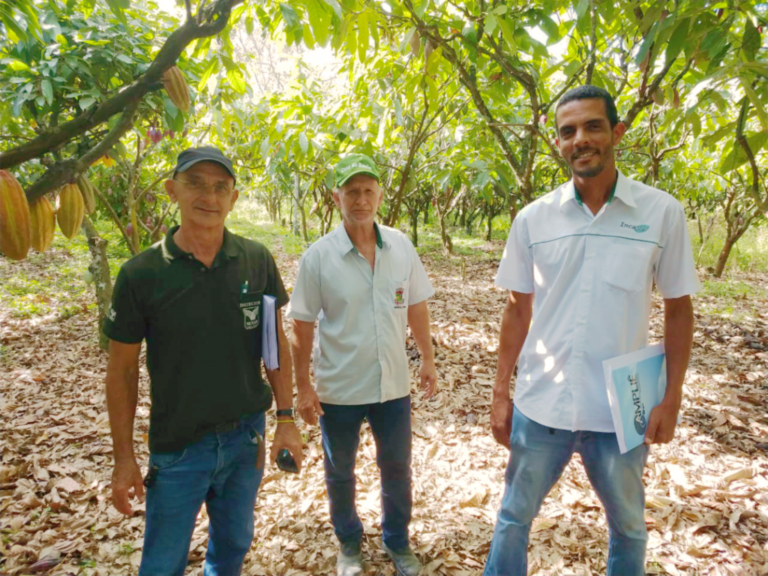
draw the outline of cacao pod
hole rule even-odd
[[[190,105],[189,90],[181,70],[177,66],[172,66],[163,73],[163,81],[164,87],[169,97],[176,107],[186,114],[190,110]]]
[[[96,191],[94,186],[85,173],[81,173],[77,178],[77,184],[83,198],[85,209],[85,213],[90,215],[95,211],[96,205]]]
[[[76,184],[67,184],[62,189],[59,198],[59,208],[57,212],[57,218],[60,229],[65,236],[70,239],[74,238],[81,225],[84,218],[85,210],[83,196]]]
[[[9,258],[15,260],[23,260],[28,253],[31,243],[31,221],[29,205],[20,184],[12,174],[4,170],[0,170],[0,251]]]
[[[30,206],[31,224],[31,246],[39,252],[43,252],[49,248],[53,241],[55,229],[55,215],[53,207],[46,197],[41,197]]]

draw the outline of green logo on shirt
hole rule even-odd
[[[637,233],[642,233],[648,230],[649,226],[644,224],[642,225],[633,225],[622,222],[621,225],[622,228],[628,228],[632,229]]]
[[[240,303],[244,318],[244,329],[249,330],[259,327],[259,316],[260,308],[258,302],[252,303]]]

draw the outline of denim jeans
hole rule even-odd
[[[234,429],[223,432],[211,432],[198,442],[178,452],[151,454],[149,464],[157,468],[155,483],[146,490],[146,526],[142,559],[138,576],[183,576],[186,567],[191,539],[201,505],[205,503],[209,518],[209,539],[204,568],[204,576],[238,576],[253,539],[256,494],[263,475],[263,468],[257,469],[257,432],[263,439],[265,424],[264,413],[242,417]]]
[[[363,420],[368,419],[375,440],[377,453],[377,464],[381,474],[382,530],[384,544],[394,550],[403,550],[408,544],[408,527],[411,517],[412,500],[411,487],[411,408],[410,396],[382,403],[359,405],[343,405],[321,404],[325,415],[320,418],[324,456],[325,477],[330,506],[330,516],[339,542],[359,542],[363,535],[363,528],[355,507],[355,459],[359,441],[359,432]]]
[[[645,444],[621,455],[615,434],[584,431],[574,432],[546,427],[532,421],[515,408],[511,437],[511,452],[505,479],[506,486],[493,537],[484,576],[525,576],[527,572],[527,551],[530,527],[546,495],[559,478],[574,452],[581,455],[588,477],[606,511],[609,527],[609,546],[607,576],[643,576],[647,534],[644,518],[645,497],[642,476],[648,452]]]

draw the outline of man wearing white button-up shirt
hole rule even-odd
[[[607,576],[643,576],[646,541],[642,476],[650,444],[668,442],[673,438],[692,341],[693,315],[690,296],[699,289],[682,205],[669,194],[624,177],[616,168],[613,148],[620,142],[626,128],[618,119],[614,101],[605,90],[584,85],[565,94],[556,108],[557,145],[573,171],[573,179],[525,208],[514,220],[495,283],[511,291],[502,320],[497,374],[493,394],[491,424],[495,440],[511,449],[505,489],[484,576],[526,576],[529,529],[546,495],[559,478],[574,452],[580,453],[589,478],[605,508],[610,530]],[[655,282],[664,300],[664,341],[667,358],[667,391],[662,403],[651,411],[644,444],[621,455],[612,420],[601,362],[647,346],[652,287]],[[509,382],[519,356],[514,408],[510,401]]]
[[[304,420],[314,425],[320,415],[326,480],[332,522],[340,544],[337,565],[337,576],[355,576],[363,573],[361,546],[363,528],[355,508],[355,460],[361,423],[367,419],[377,444],[377,463],[382,476],[383,547],[393,561],[399,575],[416,576],[422,566],[408,544],[408,527],[411,516],[411,445],[409,372],[405,347],[406,329],[409,325],[422,356],[420,379],[428,398],[435,392],[436,375],[426,300],[435,293],[413,246],[403,233],[374,223],[382,199],[378,169],[371,158],[355,153],[341,160],[335,170],[337,188],[333,198],[344,219],[339,227],[312,245],[301,259],[288,314],[293,320],[292,346],[298,392],[297,409]],[[314,324],[319,316],[318,336],[314,344],[315,389],[310,385],[309,366],[313,346]]]

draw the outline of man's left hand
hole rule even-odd
[[[668,443],[673,439],[677,422],[677,418],[680,407],[680,402],[669,401],[665,399],[651,411],[645,437],[645,445]]]
[[[273,462],[277,459],[278,453],[285,448],[289,450],[300,472],[303,459],[303,441],[300,432],[294,423],[279,423],[277,426],[274,439],[271,448],[270,457]]]
[[[434,361],[430,362],[422,362],[419,373],[420,377],[420,385],[424,392],[423,399],[430,399],[435,394],[437,386],[437,373]]]

